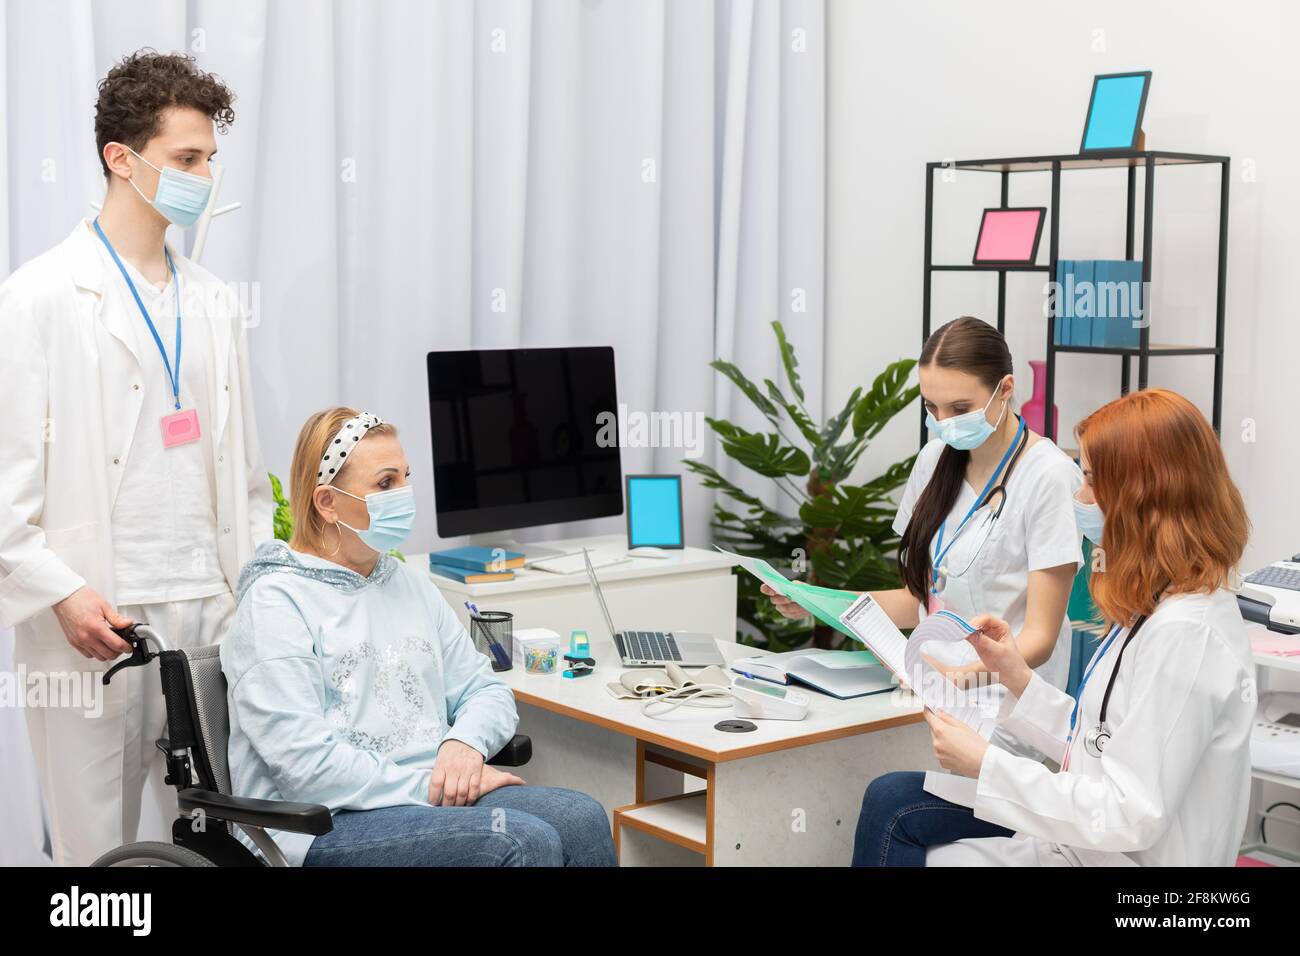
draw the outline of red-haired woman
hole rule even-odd
[[[1234,595],[1226,588],[1247,543],[1249,523],[1241,497],[1230,477],[1217,437],[1196,407],[1173,391],[1150,389],[1128,395],[1095,411],[1076,428],[1086,483],[1078,498],[1079,526],[1099,541],[1102,557],[1089,582],[1093,599],[1110,628],[1085,672],[1078,701],[1046,683],[1026,665],[1006,622],[985,615],[970,640],[986,667],[1010,690],[998,726],[1052,758],[1060,770],[992,746],[967,726],[944,715],[927,713],[939,762],[950,771],[977,779],[974,819],[1007,834],[945,841],[942,827],[926,825],[925,815],[895,799],[916,789],[899,774],[884,775],[869,786],[858,828],[855,861],[875,864],[982,865],[1229,865],[1234,861],[1246,821],[1250,774],[1249,737],[1254,714],[1252,657]],[[954,838],[968,836],[970,824],[946,819]],[[941,808],[949,819],[957,812],[951,804]]]

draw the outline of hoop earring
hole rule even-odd
[[[337,554],[341,548],[342,540],[341,530],[338,528],[337,524],[331,524],[335,529],[338,536],[338,544],[333,551],[329,552],[329,556],[331,557]]]

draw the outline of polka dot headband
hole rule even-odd
[[[383,424],[383,419],[366,411],[344,422],[332,436],[327,445],[319,466],[317,482],[318,486],[331,483],[337,473],[345,465],[347,456],[353,449],[358,441],[367,434],[371,427]]]

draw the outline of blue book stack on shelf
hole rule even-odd
[[[1143,316],[1141,262],[1132,260],[1057,260],[1057,322],[1054,341],[1059,346],[1094,347],[1138,347],[1140,343],[1140,326],[1134,324]]]

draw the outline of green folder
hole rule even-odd
[[[738,563],[756,577],[810,612],[816,619],[860,643],[860,639],[840,621],[840,616],[860,597],[857,592],[823,587],[789,579],[761,558],[748,558],[723,552],[734,558],[739,558]]]

